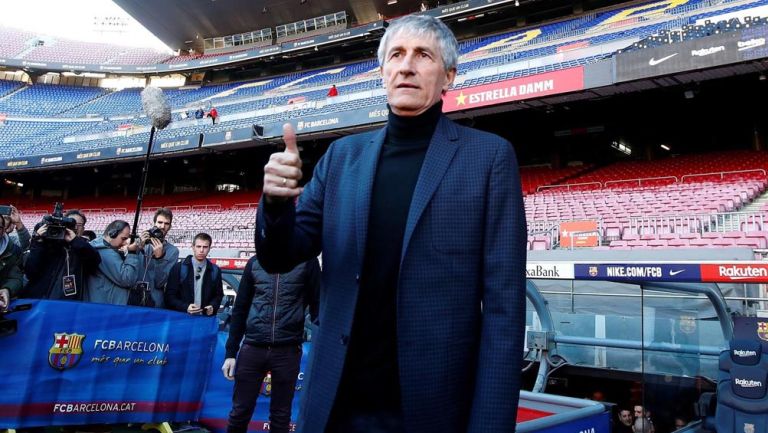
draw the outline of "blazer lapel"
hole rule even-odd
[[[362,266],[367,238],[367,233],[369,217],[372,187],[375,177],[379,156],[386,134],[386,126],[379,131],[367,142],[361,144],[366,147],[361,151],[359,160],[357,166],[357,175],[350,179],[357,182],[356,199],[352,205],[355,206],[356,217],[355,222],[358,264]]]
[[[459,146],[458,133],[455,125],[442,114],[435,131],[428,147],[411,202],[402,246],[400,264],[402,269],[402,261],[405,256],[412,235],[416,225],[445,174]]]

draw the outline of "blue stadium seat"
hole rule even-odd
[[[722,377],[717,386],[717,404],[715,416],[715,427],[717,432],[731,432],[768,433],[768,354],[763,353],[761,343],[753,340],[732,340],[730,349],[722,353],[720,359],[720,373]]]

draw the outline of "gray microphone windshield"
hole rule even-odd
[[[145,88],[141,93],[141,98],[143,109],[146,114],[149,118],[153,126],[158,129],[163,129],[171,123],[171,109],[161,89],[159,88],[150,86]]]

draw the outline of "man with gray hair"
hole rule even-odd
[[[378,55],[390,112],[386,126],[379,130],[346,137],[334,142],[316,166],[312,179],[301,188],[301,161],[292,125],[284,125],[285,151],[273,154],[265,168],[263,196],[257,217],[256,240],[258,259],[268,273],[281,273],[324,252],[318,330],[313,337],[306,388],[297,430],[303,433],[410,432],[460,433],[515,432],[520,382],[525,311],[526,224],[516,157],[511,144],[497,136],[457,125],[442,114],[442,98],[457,76],[458,44],[452,32],[438,19],[427,16],[407,16],[391,23],[380,43]]]

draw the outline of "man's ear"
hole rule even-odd
[[[456,77],[457,72],[456,68],[452,68],[446,71],[446,81],[443,86],[442,91],[443,89],[443,93],[447,92],[453,84]]]

